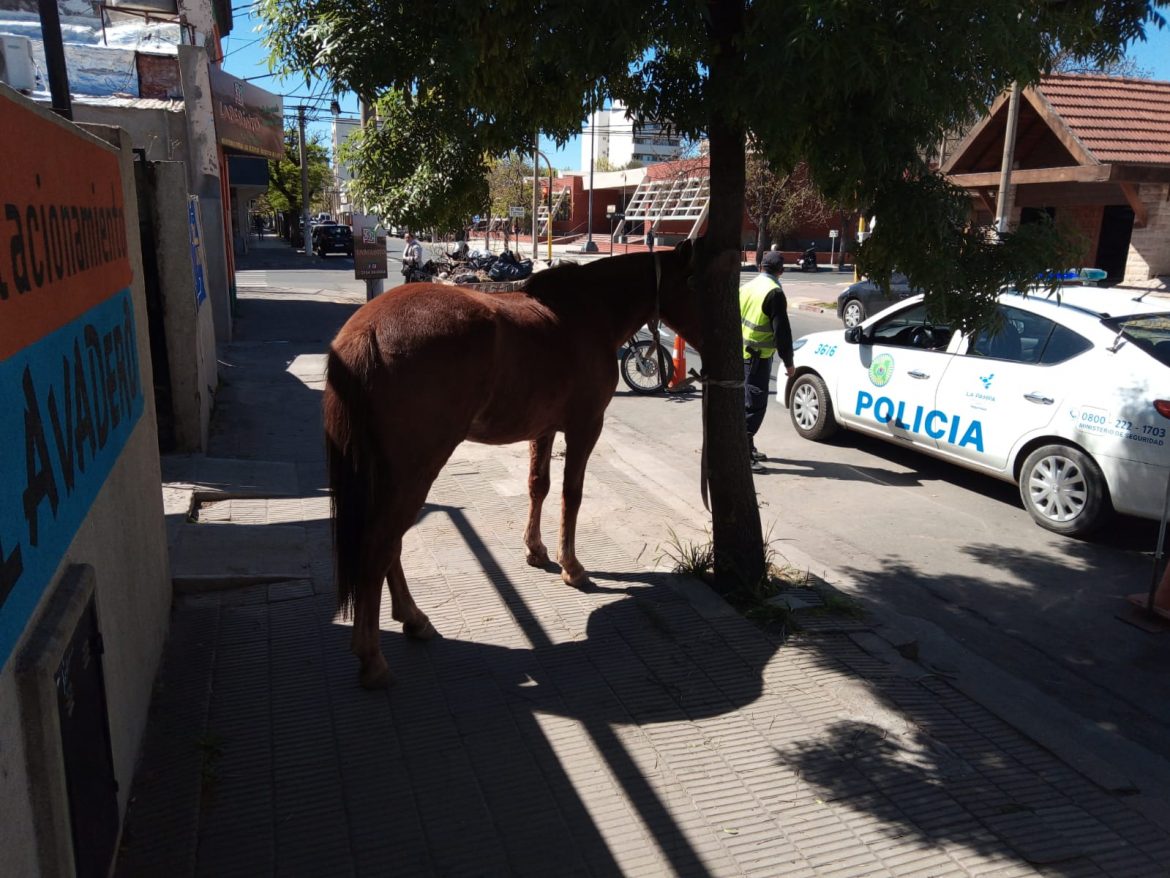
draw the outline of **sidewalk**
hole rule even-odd
[[[462,445],[443,471],[404,546],[403,565],[414,595],[442,636],[425,644],[405,640],[383,600],[383,647],[397,681],[386,693],[360,690],[346,622],[335,619],[319,406],[326,344],[364,297],[356,292],[303,289],[288,291],[254,285],[241,290],[235,340],[221,355],[224,372],[208,460],[168,459],[173,561],[180,586],[117,869],[118,875],[546,875],[1009,876],[1159,876],[1170,862],[1170,831],[1150,821],[1124,793],[1106,791],[933,674],[878,642],[865,621],[832,614],[802,589],[801,632],[782,639],[742,619],[699,583],[664,572],[655,558],[676,518],[647,487],[657,464],[622,452],[623,434],[604,432],[588,468],[577,546],[595,586],[580,592],[524,562],[527,447]],[[562,445],[557,446],[543,532],[555,539]],[[703,516],[692,509],[683,522],[688,539]]]

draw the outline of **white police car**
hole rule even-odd
[[[1024,506],[1041,526],[1059,533],[1081,536],[1101,524],[1113,511],[1157,519],[1162,513],[1170,462],[1170,305],[1120,290],[1068,284],[1057,292],[1005,293],[998,298],[1003,328],[970,336],[927,321],[922,295],[915,296],[850,329],[815,333],[795,342],[795,374],[781,390],[797,432],[809,440],[823,440],[841,427],[878,436],[1019,484]]]

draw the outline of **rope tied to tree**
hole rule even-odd
[[[709,474],[707,430],[708,418],[708,388],[713,387],[742,390],[745,385],[744,379],[717,379],[697,372],[692,368],[689,372],[690,379],[694,382],[702,385],[702,402],[701,409],[702,431],[702,438],[700,472],[700,490],[705,510],[711,512],[708,497]]]

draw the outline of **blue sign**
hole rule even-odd
[[[199,212],[199,196],[189,196],[188,207],[190,254],[193,270],[196,294],[196,303],[197,309],[207,297],[204,271],[203,250],[203,239],[201,223]]]
[[[7,661],[63,557],[144,410],[132,297],[128,287],[0,362],[0,468],[0,614],[0,667]]]

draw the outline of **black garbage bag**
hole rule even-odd
[[[500,260],[488,271],[493,281],[505,281],[520,280],[528,277],[532,272],[532,264],[529,259],[522,262]]]

